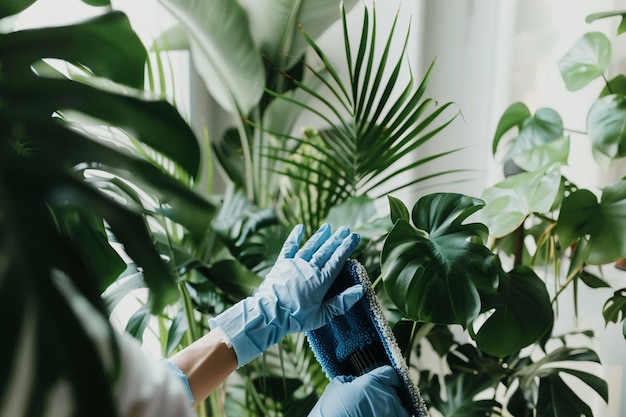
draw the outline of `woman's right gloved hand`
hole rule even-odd
[[[334,317],[345,313],[364,295],[363,285],[358,284],[329,299],[325,299],[325,295],[345,263],[356,247],[360,237],[343,226],[331,235],[331,227],[325,223],[300,249],[300,245],[304,232],[303,226],[299,225],[294,228],[287,239],[275,264],[255,293],[236,304],[221,314],[209,320],[210,328],[222,328],[237,355],[238,366],[242,366],[256,357],[287,334],[317,329],[325,325]]]
[[[393,367],[386,365],[375,369],[359,377],[345,376],[338,376],[333,378],[309,415],[309,417],[373,417],[377,416],[396,417],[410,417],[409,412],[401,403],[397,390],[403,385],[400,377]]]

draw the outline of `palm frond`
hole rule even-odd
[[[376,10],[365,7],[357,49],[354,55],[345,9],[341,8],[347,72],[347,81],[341,76],[342,72],[313,40],[304,32],[305,37],[315,55],[323,65],[323,69],[318,71],[311,66],[305,66],[320,83],[323,89],[311,87],[306,81],[295,81],[295,85],[307,94],[305,101],[290,95],[267,91],[275,97],[288,102],[317,117],[325,126],[319,128],[319,142],[306,135],[298,139],[283,131],[283,135],[299,145],[295,150],[297,156],[282,154],[277,150],[266,149],[264,153],[271,162],[271,170],[280,171],[288,178],[289,185],[282,185],[284,205],[295,216],[308,222],[323,219],[332,205],[340,203],[350,197],[391,188],[397,191],[425,180],[425,176],[396,184],[400,175],[437,161],[459,150],[441,151],[415,159],[414,152],[431,140],[455,119],[456,114],[447,115],[453,103],[437,104],[435,99],[424,97],[434,65],[430,65],[420,83],[416,84],[406,59],[409,31],[401,38],[394,36],[399,23],[396,15],[382,47],[377,51],[377,29]],[[459,170],[444,170],[430,176],[449,176]],[[401,39],[401,48],[395,57],[393,50],[397,39]],[[402,76],[405,72],[409,73],[408,80]]]

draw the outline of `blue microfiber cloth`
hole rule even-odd
[[[344,315],[336,317],[329,323],[321,328],[305,333],[315,356],[329,379],[339,375],[359,376],[380,366],[389,365],[396,369],[404,383],[400,396],[406,409],[415,417],[427,417],[429,414],[417,388],[409,376],[408,367],[390,327],[383,314],[365,268],[357,260],[349,259],[328,292],[327,297],[332,296],[357,283],[362,284],[366,290],[365,296]]]

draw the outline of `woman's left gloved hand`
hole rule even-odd
[[[330,225],[324,224],[318,230],[299,250],[304,230],[303,226],[299,225],[294,228],[285,242],[277,261],[255,293],[209,321],[211,328],[220,327],[225,333],[229,342],[235,350],[239,367],[249,362],[287,334],[317,329],[328,323],[334,316],[344,314],[364,295],[364,288],[360,285],[356,285],[325,301],[325,295],[346,261],[358,244],[360,237],[343,226],[331,235]]]
[[[375,417],[379,416],[394,417],[410,417],[408,410],[402,406],[397,390],[402,384],[400,377],[393,367],[386,364],[358,377],[346,376],[338,376],[332,379],[308,417]]]

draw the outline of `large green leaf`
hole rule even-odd
[[[585,34],[566,54],[558,63],[560,71],[566,86],[569,91],[575,91],[581,89],[595,79],[603,75],[607,69],[611,61],[611,46],[610,41],[605,34],[598,32],[591,32]]]
[[[561,347],[549,353],[540,359],[516,371],[515,377],[519,379],[519,383],[516,393],[527,400],[527,409],[537,408],[538,416],[546,417],[579,415],[592,416],[588,408],[587,401],[583,401],[578,394],[574,393],[566,382],[562,379],[560,374],[565,373],[580,380],[599,395],[604,401],[608,401],[608,384],[599,377],[585,371],[557,366],[557,364],[583,362],[601,363],[598,356],[593,350],[586,348],[577,348]],[[539,380],[539,388],[537,392],[537,380]]]
[[[567,164],[569,156],[570,146],[570,137],[565,137],[552,140],[543,144],[536,145],[529,149],[518,153],[513,159],[515,164],[526,171],[533,171],[545,166],[555,164],[553,163]]]
[[[611,158],[618,158],[626,156],[626,96],[619,94],[611,94],[598,99],[589,110],[587,118],[587,126],[588,134],[594,148]]]
[[[473,417],[493,415],[497,413],[501,407],[500,403],[494,399],[479,399],[480,394],[492,387],[494,383],[486,374],[475,375],[470,373],[461,372],[445,375],[445,387],[446,393],[445,400],[437,399],[434,405],[437,410],[447,417]]]
[[[590,264],[599,265],[612,262],[621,257],[626,257],[626,240],[622,233],[616,233],[616,231],[626,230],[626,180],[620,180],[609,185],[603,190],[600,202],[597,201],[597,197],[589,190],[579,190],[566,197],[562,205],[556,229],[559,237],[563,245],[567,246],[579,238],[585,237],[588,252],[585,261]]]
[[[200,163],[199,146],[193,131],[176,110],[168,102],[148,100],[129,95],[122,95],[100,90],[67,79],[44,79],[35,77],[27,79],[0,81],[0,96],[5,100],[10,100],[12,105],[4,111],[8,117],[31,119],[35,117],[49,117],[54,111],[73,110],[87,114],[101,121],[124,129],[137,139],[158,151],[179,165],[192,176],[197,175]]]
[[[297,62],[302,59],[308,45],[305,39],[301,35],[301,30],[305,31],[315,40],[337,20],[340,1],[336,0],[243,0],[239,2],[246,11],[249,18],[252,39],[267,60],[282,69],[289,69]],[[348,11],[358,3],[354,0],[342,2]]]
[[[527,216],[532,213],[549,213],[561,189],[561,181],[560,164],[555,164],[533,172],[523,173],[512,176],[484,191],[481,198],[487,203],[481,217],[494,237],[501,237],[507,235],[521,225]]]
[[[147,54],[142,43],[133,30],[126,16],[119,12],[111,12],[79,24],[68,26],[27,30],[0,35],[0,56],[3,62],[2,69],[4,77],[22,76],[31,72],[30,67],[42,58],[56,58],[89,68],[96,75],[139,89],[144,88],[144,67]],[[94,45],[98,45],[98,53],[94,53]]]
[[[481,308],[479,289],[494,292],[498,281],[497,270],[492,258],[492,253],[481,243],[473,243],[472,238],[481,241],[488,232],[483,224],[463,224],[467,217],[484,206],[481,200],[460,195],[440,193],[429,195],[418,200],[412,211],[413,226],[403,219],[398,219],[385,241],[381,255],[381,267],[386,293],[402,313],[413,320],[446,324],[456,323],[466,325],[477,316]]]
[[[178,19],[186,30],[191,46],[193,61],[197,71],[211,94],[222,107],[232,113],[246,115],[258,102],[263,92],[261,87],[265,80],[265,72],[259,51],[252,41],[248,16],[238,2],[230,0],[207,1],[203,0],[159,0],[163,5]]]
[[[552,326],[554,319],[550,298],[544,283],[533,270],[525,266],[521,266],[500,277],[500,282],[494,311],[473,337],[479,348],[485,352],[498,357],[504,357],[529,345],[540,339]]]

